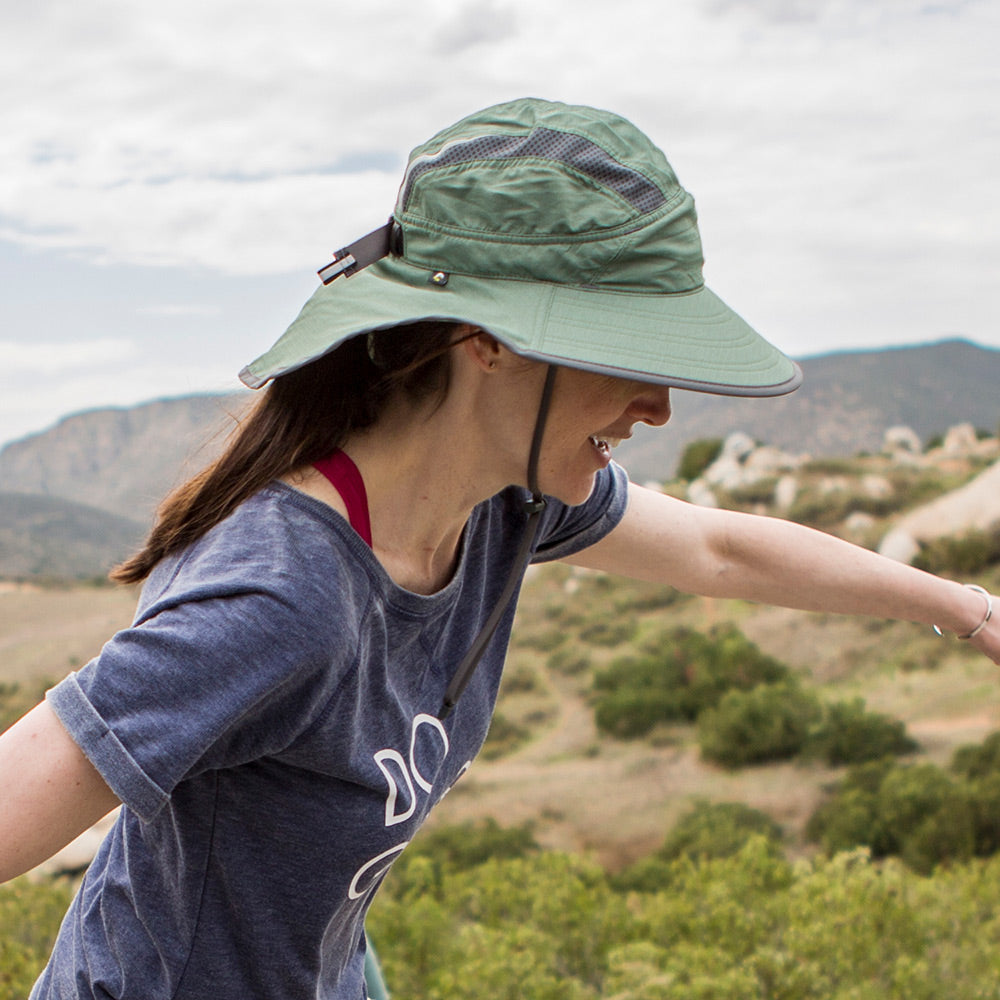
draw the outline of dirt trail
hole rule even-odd
[[[533,822],[536,838],[544,847],[592,852],[605,864],[615,869],[659,847],[671,825],[699,798],[720,801],[737,800],[767,812],[787,830],[793,851],[804,849],[802,834],[807,820],[825,795],[824,788],[839,775],[828,768],[796,762],[730,772],[701,762],[692,729],[679,730],[675,746],[601,740],[595,728],[592,708],[566,678],[552,678],[558,692],[558,711],[531,742],[515,753],[496,761],[478,761],[441,805],[432,821],[437,824],[456,823],[491,815],[505,826]],[[927,718],[908,727],[932,759],[944,766],[956,745],[980,741],[1000,726],[1000,714],[993,708],[971,715]]]

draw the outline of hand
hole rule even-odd
[[[995,663],[1000,665],[1000,610],[997,606],[1000,602],[994,596],[994,613],[984,629],[972,639],[968,640],[970,644],[990,658]]]

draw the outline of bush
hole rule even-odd
[[[569,676],[574,676],[586,672],[591,666],[590,657],[575,647],[564,647],[550,654],[547,660],[547,667],[554,672]]]
[[[632,738],[648,734],[658,723],[695,720],[704,710],[717,704],[726,692],[733,689],[747,690],[759,684],[783,679],[789,674],[786,667],[761,651],[732,626],[714,628],[707,636],[686,628],[665,631],[644,646],[641,655],[619,658],[595,676],[594,686],[596,722],[602,731],[621,738]]]
[[[821,707],[815,695],[790,682],[759,686],[749,691],[731,691],[723,697],[717,708],[707,710],[698,718],[699,742],[703,758],[730,768],[792,758],[803,748],[811,728],[821,714]]]
[[[926,542],[912,563],[919,568],[936,574],[949,573],[968,575],[978,573],[1000,561],[1000,524],[995,524],[985,530],[971,530],[959,536],[943,537]]]
[[[850,769],[829,800],[815,811],[807,826],[807,836],[831,853],[857,846],[867,846],[876,858],[897,854],[916,871],[927,874],[938,864],[962,862],[971,858],[991,856],[1000,850],[1000,772],[978,773],[976,766],[970,769],[976,776],[954,778],[931,763],[903,765],[887,760]],[[968,763],[972,758],[987,759],[996,748],[992,736],[987,749],[976,755],[973,748],[964,748],[955,757]]]
[[[0,734],[6,730],[42,700],[47,689],[54,685],[52,681],[37,681],[30,685],[26,686],[16,683],[0,682]]]
[[[889,852],[901,853],[906,841],[922,822],[940,810],[950,797],[955,785],[943,770],[930,762],[892,768],[886,773],[878,792],[878,816],[888,838]]]
[[[656,690],[627,687],[608,692],[600,697],[595,708],[595,721],[599,730],[618,739],[635,739],[646,735],[660,722],[677,720],[680,716],[677,706],[677,697],[670,692]]]
[[[920,747],[906,733],[905,724],[886,715],[866,711],[865,702],[859,698],[848,702],[835,703],[826,707],[821,725],[810,735],[805,750],[807,755],[820,758],[832,766],[856,764],[914,752]]]
[[[634,637],[639,625],[634,619],[619,620],[607,620],[603,618],[582,628],[579,634],[581,640],[589,644],[610,647],[618,646],[626,643]]]
[[[730,857],[737,854],[753,836],[763,836],[770,848],[775,848],[777,857],[783,835],[781,827],[766,813],[739,802],[712,803],[701,801],[682,819],[668,835],[657,855],[667,861],[682,857],[695,859]]]
[[[463,871],[477,866],[490,859],[504,859],[523,858],[537,851],[539,847],[528,824],[511,827],[501,827],[493,817],[484,820],[448,826],[420,833],[398,864],[404,867],[418,857],[427,857],[447,871]]]
[[[973,744],[960,747],[954,752],[950,769],[955,773],[969,779],[983,778],[987,776],[1000,773],[1000,732],[994,732],[980,744]]]
[[[529,729],[513,721],[501,711],[495,711],[491,720],[487,738],[481,752],[482,760],[494,760],[507,755],[519,748],[531,735]]]
[[[25,1000],[49,956],[61,922],[72,896],[70,886],[64,881],[32,883],[24,877],[0,886],[0,1000]]]
[[[863,850],[791,865],[770,853],[763,838],[754,838],[735,856],[720,859],[671,861],[672,879],[668,890],[627,894],[613,889],[607,876],[578,859],[543,853],[525,860],[491,862],[462,874],[445,876],[439,893],[415,883],[403,890],[392,873],[372,909],[369,923],[393,995],[436,1000],[598,1000],[601,996],[621,1000],[738,1000],[767,997],[783,1000],[906,998],[910,1000],[981,1000],[1000,996],[996,931],[1000,900],[1000,861],[964,864],[923,879],[896,862],[874,864]]]
[[[743,850],[752,838],[762,838],[769,853],[776,857],[782,856],[782,828],[765,813],[739,802],[712,803],[700,800],[671,830],[662,846],[655,854],[632,865],[613,880],[615,887],[623,891],[631,890],[645,892],[659,891],[668,888],[678,858],[693,861],[731,857]]]
[[[988,857],[1000,852],[1000,773],[994,773],[970,780],[967,785],[969,806],[971,810],[974,835],[974,854],[979,857]]]
[[[718,457],[723,447],[723,440],[718,438],[696,440],[687,445],[680,459],[677,470],[677,477],[684,480],[691,481],[698,478]]]

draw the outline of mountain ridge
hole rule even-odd
[[[820,458],[879,452],[887,427],[909,425],[923,441],[959,423],[970,423],[994,433],[1000,421],[1000,351],[957,338],[929,344],[826,353],[801,359],[806,381],[796,393],[771,399],[728,397],[677,391],[672,394],[674,413],[666,429],[637,425],[632,439],[621,444],[614,455],[638,482],[671,480],[686,445],[699,438],[724,438],[737,429],[784,450]],[[45,498],[45,517],[55,518],[57,505],[64,502],[60,525],[81,517],[79,533],[88,540],[89,561],[71,554],[73,532],[59,528],[73,575],[95,575],[122,558],[151,523],[157,505],[170,489],[216,456],[254,394],[243,392],[217,395],[204,394],[156,400],[134,406],[95,409],[68,415],[51,428],[10,443],[0,450],[0,493]],[[4,533],[0,539],[0,575],[20,576],[33,561],[24,551],[24,538],[39,537],[41,512],[20,501],[3,507]],[[98,554],[101,531],[95,531],[95,511],[122,520],[106,522],[106,550]],[[34,560],[52,571],[58,548]]]

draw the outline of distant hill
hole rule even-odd
[[[733,398],[690,392],[673,393],[674,413],[666,429],[637,427],[633,439],[620,447],[617,454],[636,480],[671,478],[686,444],[700,438],[724,437],[740,429],[755,439],[794,452],[804,452],[816,457],[847,456],[880,450],[886,428],[899,425],[910,426],[924,442],[954,425],[968,422],[993,434],[1000,423],[1000,350],[987,349],[960,339],[920,346],[822,355],[801,360],[805,378],[802,388],[787,396],[767,399]]]
[[[142,523],[69,501],[30,494],[0,493],[0,577],[25,579],[42,577],[65,578],[81,578],[105,575],[110,568],[141,541],[145,530]]]
[[[240,412],[250,393],[218,396],[200,395],[152,402],[128,408],[99,409],[67,416],[51,429],[9,444],[0,451],[0,491],[38,494],[79,503],[147,524],[166,492],[180,480],[185,471],[193,471],[216,455],[232,422],[232,414]]]
[[[1000,352],[957,339],[923,346],[821,355],[803,360],[805,385],[790,396],[773,399],[742,399],[679,391],[673,394],[674,414],[666,429],[637,427],[633,440],[623,443],[615,455],[638,481],[670,479],[686,444],[698,438],[724,437],[737,429],[782,449],[824,457],[879,451],[886,428],[902,424],[910,426],[924,441],[958,423],[970,422],[993,433],[1000,421]],[[10,444],[0,451],[0,492],[65,501],[61,516],[72,523],[74,509],[81,519],[77,530],[65,530],[66,575],[91,575],[124,555],[132,545],[123,541],[136,524],[141,535],[149,525],[156,506],[173,485],[217,454],[234,419],[252,397],[250,393],[219,396],[195,396],[156,401],[130,408],[101,409],[68,416],[51,429]],[[35,565],[22,546],[38,535],[39,517],[55,517],[56,506],[18,502],[3,507],[3,532],[0,536],[0,575],[19,575],[6,567]],[[87,538],[92,547],[102,530],[106,544],[99,553],[91,547],[89,560],[73,550],[73,538]],[[56,566],[58,546],[38,556],[37,565]],[[96,527],[95,510],[124,520]]]

